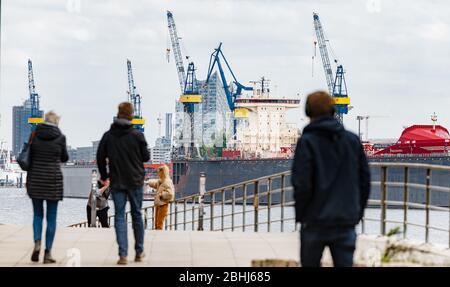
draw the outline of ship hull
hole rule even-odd
[[[254,159],[252,160],[209,160],[205,161],[195,160],[181,160],[173,162],[173,178],[177,198],[183,197],[199,193],[199,177],[203,172],[206,177],[206,190],[218,189],[225,186],[291,170],[293,159]],[[93,165],[89,166],[63,166],[64,182],[64,197],[87,198],[90,190],[90,177],[92,170],[97,168]],[[370,162],[400,162],[433,164],[450,166],[450,157],[384,157],[382,158],[370,158]],[[432,192],[430,199],[432,205],[449,206],[450,202],[450,194],[443,192]],[[450,173],[434,172],[430,184],[438,186],[450,186]],[[425,191],[411,187],[409,190],[408,201],[422,204],[426,202]],[[387,200],[398,201],[404,201],[404,187],[388,187]],[[425,171],[411,169],[409,173],[409,182],[425,184]],[[404,169],[389,169],[387,181],[398,182],[403,182]],[[373,185],[371,193],[371,199],[381,199],[381,193],[379,185]],[[381,172],[379,168],[371,168],[372,181],[379,181]],[[272,203],[276,203],[281,199],[275,194],[271,199]],[[273,189],[279,188],[280,183],[276,181],[271,183]],[[287,192],[285,200],[291,200],[293,196],[291,192]],[[237,197],[242,196],[242,188],[235,191]],[[290,185],[290,177],[285,177],[285,186]],[[268,187],[263,185],[259,192],[263,192]],[[250,185],[247,193],[251,195],[253,190]],[[260,202],[264,204],[266,199],[262,198]]]

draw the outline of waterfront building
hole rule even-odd
[[[28,123],[28,119],[31,115],[31,103],[29,99],[26,99],[22,106],[14,106],[12,116],[12,150],[14,156],[18,156],[23,147],[23,144],[28,141],[31,131],[30,125]],[[41,109],[39,112],[39,117],[43,117],[43,112]]]

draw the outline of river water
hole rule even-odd
[[[0,224],[28,225],[32,225],[32,204],[24,189],[0,188]],[[67,226],[71,224],[86,221],[86,199],[65,198],[58,206],[58,216],[57,218],[58,226]],[[450,213],[441,211],[430,211],[430,225],[447,230],[450,228]],[[449,246],[449,233],[435,230],[430,230],[429,240],[433,243]],[[407,238],[422,241],[425,239],[425,232],[423,227],[408,226],[407,233]],[[408,221],[415,224],[425,224],[425,212],[422,210],[408,210]],[[380,230],[380,222],[368,221],[365,222],[365,233],[374,234],[379,234]],[[403,211],[399,209],[389,209],[387,212],[387,219],[401,222],[403,219]],[[380,209],[376,208],[368,208],[365,213],[367,218],[380,219]],[[282,211],[278,208],[271,208],[271,219],[274,220],[280,219]],[[293,208],[285,208],[284,213],[285,219],[294,217],[294,213]],[[295,226],[293,221],[284,223],[284,231],[290,231],[294,230]],[[259,214],[259,222],[267,221],[267,210],[262,209]],[[280,231],[281,227],[280,223],[274,223],[270,226],[272,232]],[[235,226],[242,225],[242,215],[235,215]],[[229,216],[224,219],[224,228],[231,227],[231,217]],[[402,224],[396,223],[387,223],[387,230],[395,227],[399,227],[403,228]],[[250,212],[245,219],[247,224],[253,222],[253,214]],[[220,228],[221,224],[221,218],[216,218],[214,224],[215,228]],[[224,214],[231,214],[231,206],[224,206]],[[221,212],[220,206],[217,206],[214,211],[215,215],[219,216]],[[178,218],[178,222],[182,222],[183,217],[183,213],[179,213]],[[267,227],[263,223],[259,231],[266,231]],[[152,201],[144,201],[144,206],[152,205]],[[113,205],[111,201],[109,214],[113,214]],[[235,212],[242,210],[242,206],[235,206]],[[189,211],[186,216],[186,221],[192,219]],[[205,226],[209,227],[210,222],[205,220]],[[205,211],[208,217],[210,212],[207,207]],[[252,206],[247,206],[247,210],[251,210]],[[357,229],[361,232],[361,224]],[[247,230],[252,230],[252,227],[247,227]],[[180,205],[178,210],[182,210]],[[194,218],[197,218],[197,212]]]

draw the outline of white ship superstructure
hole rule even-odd
[[[24,184],[26,181],[26,172],[22,171],[20,167],[16,162],[12,160],[11,154],[4,146],[4,141],[0,145],[0,186],[15,185],[19,185],[20,183]]]
[[[255,86],[253,90],[253,94],[249,97],[242,96],[236,99],[236,105],[235,116],[237,120],[236,141],[237,146],[244,156],[263,158],[278,157],[282,157],[289,153],[296,144],[299,134],[298,130],[295,124],[289,124],[286,120],[286,111],[293,108],[298,108],[300,103],[300,99],[271,98],[268,80],[262,78],[261,81],[254,82]]]

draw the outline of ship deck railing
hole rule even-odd
[[[257,232],[290,232],[297,231],[299,227],[295,220],[293,189],[291,182],[291,172],[287,171],[206,191],[203,195],[195,194],[176,199],[171,203],[164,227],[167,230],[248,231]],[[365,214],[358,227],[360,233],[374,232],[373,228],[369,231],[367,227],[372,223],[378,223],[376,234],[385,235],[395,232],[400,234],[406,239],[409,234],[410,229],[419,228],[424,243],[430,242],[430,235],[436,232],[440,233],[440,238],[446,238],[445,243],[450,249],[450,190],[449,181],[445,179],[446,184],[441,184],[440,179],[445,177],[450,178],[450,167],[437,165],[414,163],[392,163],[370,162],[372,178],[371,183],[372,188],[371,195]],[[142,209],[145,228],[153,229],[155,221],[155,206],[152,204]],[[420,220],[409,217],[412,210],[420,212]],[[88,227],[87,221],[71,225],[71,227]],[[126,221],[131,223],[131,216],[129,210],[126,214]],[[378,214],[374,216],[372,212],[367,212],[375,206]],[[388,215],[394,210],[397,214],[396,218]],[[434,222],[435,212],[440,219]],[[110,215],[109,220],[113,223],[114,215]],[[100,226],[97,221],[96,227]]]

